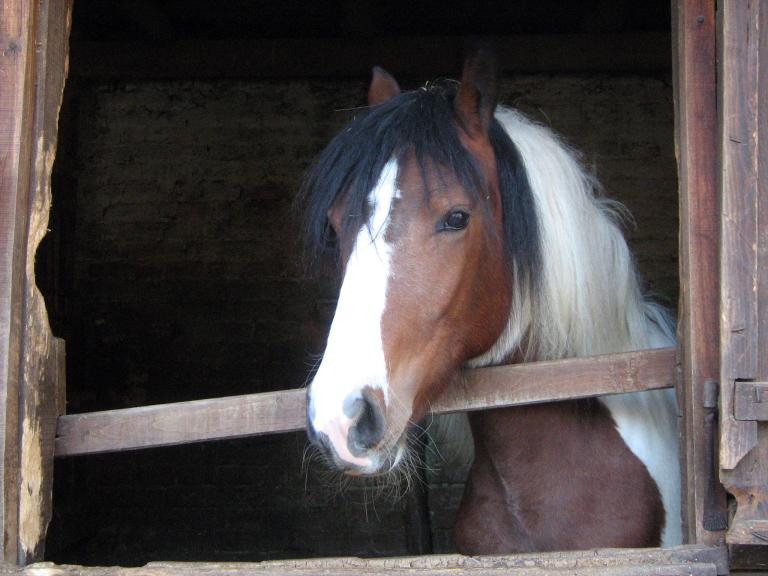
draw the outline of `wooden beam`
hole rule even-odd
[[[156,43],[85,42],[72,44],[72,75],[78,77],[107,80],[244,78],[249,79],[336,79],[341,78],[368,79],[372,65],[381,65],[400,77],[414,77],[421,81],[441,75],[457,76],[466,39],[459,37],[397,37],[393,38],[367,38],[269,39]],[[579,72],[664,72],[670,69],[670,37],[669,33],[641,32],[637,33],[602,34],[521,35],[493,38],[504,73]]]
[[[305,426],[306,416],[305,389],[282,391],[63,416],[59,418],[56,451],[57,456],[118,451],[302,430]],[[674,386],[676,375],[675,348],[665,348],[612,355],[468,370],[458,377],[433,407],[435,413],[441,413],[547,402],[571,398],[581,398]]]
[[[722,3],[721,38],[721,83],[722,105],[721,122],[722,170],[721,181],[723,197],[721,276],[723,280],[721,299],[723,319],[722,329],[722,421],[721,468],[732,470],[757,443],[757,423],[737,421],[733,418],[732,391],[735,380],[754,380],[757,375],[758,356],[764,352],[758,349],[757,280],[757,231],[758,199],[756,163],[758,129],[757,82],[760,2],[746,3],[737,0]]]
[[[215,563],[153,562],[139,568],[59,566],[48,563],[30,566],[26,570],[16,567],[0,566],[0,576],[13,576],[50,574],[60,576],[202,576],[226,574],[232,576],[265,575],[308,575],[313,574],[336,575],[371,574],[440,576],[453,574],[528,576],[562,576],[566,574],[580,574],[586,576],[714,576],[728,574],[727,554],[723,548],[700,546],[682,546],[674,548],[634,549],[610,549],[489,556],[434,555],[407,557],[367,559],[353,557],[270,561],[256,563],[238,562]]]
[[[677,367],[675,348],[659,349],[608,355],[467,370],[433,405],[434,413],[467,411],[530,404],[670,387],[674,385]]]
[[[21,378],[24,281],[27,227],[27,196],[29,188],[32,126],[33,118],[34,86],[32,71],[35,58],[34,3],[30,0],[5,0],[0,5],[0,487],[2,494],[0,502],[0,556],[9,562],[17,562],[20,460],[19,441],[19,399]]]
[[[36,55],[33,72],[34,78],[33,123],[30,138],[33,144],[29,167],[29,185],[27,213],[28,221],[25,245],[25,268],[23,313],[22,366],[20,393],[20,435],[18,448],[21,458],[20,481],[18,562],[23,564],[42,559],[47,529],[52,513],[52,499],[54,440],[62,387],[63,342],[57,342],[51,331],[44,299],[35,282],[35,257],[40,243],[47,232],[51,202],[51,174],[56,153],[59,111],[61,106],[66,75],[72,0],[39,0],[35,5],[35,41]]]
[[[715,398],[710,409],[705,406],[705,382],[719,380],[719,196],[717,174],[717,142],[716,29],[715,0],[673,0],[673,74],[675,113],[675,140],[678,165],[680,208],[680,294],[678,332],[681,367],[678,397],[682,415],[681,432],[681,455],[684,534],[688,543],[716,543],[723,537],[727,521],[725,492],[716,477],[715,438]]]
[[[736,498],[736,510],[727,534],[727,541],[732,544],[767,546],[768,540],[768,421],[737,420],[735,412],[735,392],[739,382],[768,382],[768,217],[768,76],[768,2],[744,2],[740,0],[718,1],[719,23],[720,102],[721,190],[723,198],[721,228],[721,409],[720,462],[722,483]]]
[[[355,576],[380,574],[385,573],[390,576],[452,576],[457,574],[456,569],[429,568],[418,570],[407,568],[388,568],[384,573],[376,564],[370,563],[364,567],[350,568],[342,565],[318,572],[317,568],[296,567],[292,568],[263,566],[244,563],[195,563],[157,564],[153,563],[141,568],[63,566],[32,568],[25,570],[15,567],[0,567],[0,576],[34,576],[41,573],[62,576],[218,576],[224,575],[233,576],[314,576],[321,572],[324,576]],[[584,576],[718,576],[713,564],[694,563],[683,565],[657,564],[649,566],[586,567],[578,569],[578,574]],[[562,576],[565,572],[561,569],[530,567],[516,567],[493,566],[465,568],[459,573],[477,576]]]
[[[0,543],[4,560],[23,563],[41,557],[44,539],[51,512],[53,461],[53,444],[57,414],[56,393],[61,372],[59,358],[63,359],[63,347],[55,342],[49,328],[43,299],[35,284],[34,265],[37,248],[47,229],[50,200],[50,174],[55,153],[58,116],[65,76],[71,1],[10,0],[0,4],[0,435],[2,498],[0,512],[3,533]]]

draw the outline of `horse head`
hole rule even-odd
[[[481,50],[465,62],[460,86],[446,82],[403,94],[395,79],[379,68],[374,69],[367,113],[356,119],[331,142],[310,171],[307,180],[310,233],[319,244],[329,232],[335,236],[344,273],[337,306],[322,361],[308,389],[308,432],[310,438],[338,468],[352,474],[378,474],[394,468],[405,456],[409,426],[419,420],[461,366],[488,353],[508,330],[515,293],[528,279],[536,254],[536,218],[522,167],[512,143],[494,118],[498,85],[494,59]]]

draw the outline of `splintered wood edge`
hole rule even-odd
[[[306,389],[290,390],[62,416],[59,418],[56,442],[56,456],[110,452],[232,438],[298,431],[304,429],[306,418]],[[673,347],[610,355],[465,370],[447,389],[446,393],[433,406],[433,413],[468,411],[673,387],[676,376],[676,351]]]

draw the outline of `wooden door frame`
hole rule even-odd
[[[0,557],[7,562],[23,564],[41,557],[48,523],[50,519],[55,427],[63,388],[61,365],[63,358],[63,343],[52,336],[43,299],[35,284],[34,264],[37,248],[47,230],[50,201],[50,176],[56,148],[58,117],[66,74],[72,0],[4,0],[0,7],[0,408],[0,484],[4,493],[0,508],[1,541]]]
[[[719,96],[719,151],[720,159],[719,184],[722,201],[721,214],[721,303],[721,327],[720,478],[736,502],[735,516],[731,519],[726,539],[729,544],[765,547],[768,542],[768,414],[765,410],[768,387],[768,11],[768,1],[720,0],[718,30]],[[768,567],[768,560],[763,560],[762,568]]]
[[[673,75],[675,112],[675,144],[678,164],[680,224],[679,256],[680,270],[680,297],[678,309],[678,345],[680,369],[677,391],[681,415],[681,458],[684,538],[687,542],[715,544],[722,542],[727,521],[725,493],[716,476],[717,460],[715,456],[717,389],[719,377],[719,277],[720,205],[718,183],[718,138],[715,0],[672,0]]]
[[[71,0],[5,0],[0,14],[0,150],[9,152],[0,156],[0,407],[0,484],[3,490],[0,513],[3,536],[0,549],[6,562],[25,563],[40,556],[50,513],[54,430],[63,388],[59,371],[63,350],[50,334],[44,304],[34,282],[34,254],[46,228],[50,198],[50,171],[55,151],[56,125],[66,70]],[[711,444],[706,432],[712,411],[705,383],[719,379],[718,317],[717,292],[711,284],[718,281],[719,203],[716,168],[718,159],[715,70],[715,0],[672,0],[676,107],[676,140],[679,166],[681,223],[680,258],[681,293],[679,335],[680,378],[678,383],[683,421],[682,467],[684,485],[689,488],[683,501],[687,540],[692,543],[716,544],[722,541],[723,530],[707,530],[722,520],[724,496],[712,475]]]

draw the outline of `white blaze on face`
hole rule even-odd
[[[352,422],[345,413],[344,406],[356,398],[360,398],[364,387],[381,389],[386,402],[388,398],[387,372],[381,334],[381,320],[386,304],[386,293],[390,270],[391,246],[384,241],[392,201],[397,195],[397,164],[393,159],[384,168],[377,184],[368,197],[371,213],[368,226],[363,226],[359,232],[347,264],[335,314],[331,327],[323,359],[311,385],[310,396],[312,425],[317,432],[326,434],[340,458],[362,467],[372,465],[371,460],[351,455],[347,445],[347,435]]]

